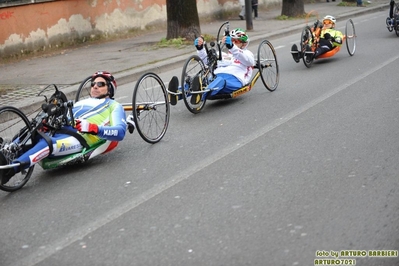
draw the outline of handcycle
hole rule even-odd
[[[399,3],[395,3],[395,1],[391,0],[390,5],[392,5],[390,11],[392,11],[392,13],[393,23],[391,24],[389,23],[390,18],[387,18],[387,28],[389,32],[392,32],[394,29],[396,34],[399,38]]]
[[[44,96],[44,102],[36,115],[31,120],[18,108],[11,106],[0,107],[0,157],[7,162],[0,165],[0,178],[12,168],[20,167],[20,163],[15,163],[14,160],[34,146],[42,138],[47,139],[58,132],[69,134],[77,139],[83,148],[80,152],[59,156],[50,156],[41,160],[38,164],[44,169],[52,169],[79,163],[83,163],[89,160],[93,151],[104,143],[105,141],[89,147],[81,135],[73,131],[65,132],[65,126],[74,126],[74,119],[72,109],[74,104],[72,100],[68,100],[65,94],[57,88],[54,83],[44,88],[37,96]],[[166,132],[169,123],[170,109],[166,89],[159,77],[153,74],[151,80],[143,80],[135,85],[132,103],[126,103],[122,104],[125,111],[133,116],[135,127],[142,138],[149,143],[156,143],[160,141]],[[33,172],[35,164],[11,177],[11,179],[3,183],[0,179],[0,190],[11,192],[21,189],[29,180]],[[89,95],[86,86],[87,78],[81,84],[75,98],[79,100]],[[49,97],[44,94],[54,88],[54,93]],[[128,132],[133,133],[133,125],[128,123]],[[50,154],[53,145],[49,145]]]
[[[219,28],[217,35],[216,42],[210,42],[210,48],[205,41],[204,46],[206,50],[208,62],[205,64],[198,55],[192,55],[185,61],[181,76],[181,83],[177,92],[174,92],[168,89],[168,92],[172,106],[178,101],[183,99],[185,105],[189,111],[195,114],[200,112],[205,105],[206,100],[229,99],[238,97],[251,90],[254,86],[256,82],[260,77],[266,89],[272,92],[277,88],[279,81],[279,69],[275,50],[271,43],[267,40],[262,40],[257,49],[256,64],[253,68],[259,70],[253,76],[250,82],[242,87],[231,93],[227,94],[218,94],[211,97],[209,92],[213,89],[207,87],[215,77],[214,71],[217,66],[217,62],[222,59],[222,54],[226,48],[221,40],[224,26],[224,35],[229,34],[229,21],[225,21]],[[199,91],[192,90],[193,80],[199,77],[202,85]],[[190,97],[194,97],[200,95],[201,99],[195,103],[191,102]],[[207,97],[203,97],[203,93],[208,93]]]
[[[318,19],[312,27],[308,26],[308,25],[304,27],[301,33],[300,48],[298,52],[291,51],[291,53],[298,53],[300,58],[302,58],[303,62],[307,68],[310,68],[315,58],[312,56],[319,45],[319,42],[322,28],[322,24]],[[343,39],[343,43],[345,40],[346,47],[348,52],[350,56],[354,55],[356,48],[356,36],[355,29],[353,21],[350,19],[346,21],[345,32]],[[319,59],[328,58],[333,56],[341,50],[341,46],[336,46],[332,49],[316,58]],[[307,46],[310,46],[310,51],[305,50]]]

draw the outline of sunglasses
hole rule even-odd
[[[323,24],[328,24],[326,25],[332,24],[334,23],[330,20],[325,20],[324,19]]]
[[[106,84],[106,82],[91,82],[91,87],[95,87],[93,86],[97,85],[97,87],[104,87]]]

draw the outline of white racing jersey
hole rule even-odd
[[[216,75],[220,73],[225,73],[233,75],[239,79],[243,85],[247,84],[251,79],[253,71],[253,66],[255,65],[255,61],[253,53],[247,49],[241,49],[234,45],[230,50],[229,48],[229,53],[222,53],[222,60],[217,62],[217,67],[214,72]],[[207,56],[205,48],[200,50],[196,50],[199,56],[206,65],[207,63]]]

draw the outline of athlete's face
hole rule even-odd
[[[334,25],[332,21],[328,19],[327,19],[323,21],[323,25],[325,29],[330,29],[334,27]]]
[[[107,94],[108,90],[107,84],[105,79],[102,77],[98,77],[92,82],[91,93],[91,97],[96,98]]]
[[[246,44],[247,43],[243,43],[239,40],[235,39],[233,39],[233,42],[238,48],[243,49],[245,48]]]

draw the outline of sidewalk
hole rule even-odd
[[[39,91],[49,84],[56,84],[71,99],[83,79],[98,70],[107,70],[113,73],[119,86],[135,80],[148,71],[159,73],[171,69],[181,67],[189,55],[195,52],[194,46],[179,48],[163,48],[155,49],[154,45],[167,36],[164,31],[133,38],[94,45],[88,45],[82,48],[70,49],[62,53],[53,56],[22,60],[15,63],[0,65],[1,76],[0,81],[0,87],[11,88],[10,92],[0,96],[0,106],[11,105],[21,109],[25,112],[30,112],[37,109],[44,99],[36,96]],[[301,30],[306,24],[306,19],[288,20],[275,20],[281,13],[281,7],[266,11],[259,11],[259,18],[253,21],[253,30],[249,32],[252,44],[258,43],[260,39],[268,39],[289,33],[296,32],[300,34]],[[345,7],[337,6],[339,2],[305,4],[305,12],[316,11],[320,19],[326,15],[334,15],[338,21],[346,20],[365,13],[384,11],[388,14],[389,0],[373,0],[365,7]],[[200,25],[201,32],[216,36],[219,27],[223,21],[216,21]],[[240,20],[238,16],[230,19],[230,27],[237,27],[246,28],[246,20]],[[316,17],[312,17],[307,24],[311,25]]]

